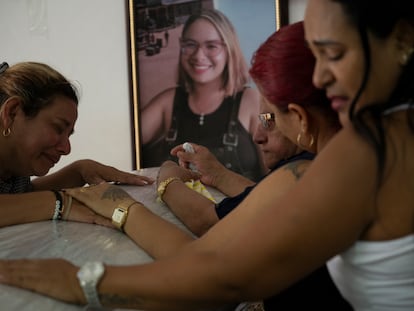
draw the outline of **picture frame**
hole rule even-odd
[[[260,1],[242,0],[127,0],[128,43],[129,47],[131,114],[131,128],[133,169],[140,169],[145,168],[142,150],[140,120],[140,110],[157,94],[175,83],[179,52],[177,35],[188,16],[203,8],[216,8],[225,14],[233,24],[238,34],[243,53],[248,64],[255,50],[276,30],[282,26],[288,24],[288,0],[264,0]]]

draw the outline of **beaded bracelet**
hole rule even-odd
[[[54,214],[52,219],[55,220],[60,220],[62,219],[63,203],[62,196],[59,191],[55,190],[51,190],[55,195],[56,199],[55,203],[55,207]]]

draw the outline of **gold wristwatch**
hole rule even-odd
[[[176,180],[182,180],[178,177],[169,177],[163,181],[158,185],[157,192],[160,200],[162,201],[162,197],[168,185],[172,182]]]
[[[136,203],[135,201],[133,202],[124,202],[120,203],[116,209],[114,211],[112,217],[112,224],[114,224],[118,229],[122,231],[126,221],[128,214],[129,207]]]

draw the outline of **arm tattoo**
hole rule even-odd
[[[103,305],[115,305],[123,307],[139,306],[142,305],[142,301],[143,300],[138,297],[128,297],[122,296],[115,294],[99,294],[100,300]]]
[[[116,186],[110,186],[102,195],[102,199],[109,199],[113,201],[121,200],[122,199],[129,198],[129,195],[122,189]]]

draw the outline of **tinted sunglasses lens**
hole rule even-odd
[[[263,113],[259,114],[259,120],[261,121],[262,125],[265,129],[269,129],[271,127],[272,123],[274,120],[274,114],[272,113]]]

